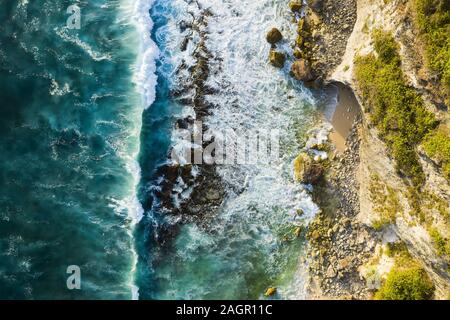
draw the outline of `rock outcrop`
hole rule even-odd
[[[447,257],[438,252],[435,241],[430,234],[430,228],[434,228],[448,239],[448,216],[450,200],[450,184],[429,158],[423,153],[419,152],[420,162],[426,177],[426,181],[419,194],[413,192],[407,180],[399,174],[384,142],[380,139],[377,131],[370,122],[370,117],[357,90],[357,84],[353,76],[354,58],[358,55],[363,55],[373,52],[371,33],[378,28],[391,32],[400,45],[401,65],[410,85],[416,88],[421,94],[429,111],[433,112],[440,121],[448,122],[448,114],[439,107],[440,100],[430,86],[431,81],[419,80],[424,77],[421,72],[425,63],[420,50],[423,46],[418,33],[415,29],[411,7],[412,1],[396,0],[387,3],[382,0],[357,0],[344,4],[340,1],[324,0],[322,6],[314,7],[309,19],[320,40],[313,45],[312,52],[315,60],[312,64],[312,69],[322,75],[326,81],[339,81],[351,87],[355,92],[364,112],[357,139],[359,148],[355,149],[349,146],[351,153],[345,152],[335,169],[336,176],[330,178],[332,186],[335,182],[344,193],[337,197],[347,199],[340,206],[347,204],[348,208],[342,208],[344,213],[353,212],[352,215],[333,214],[334,224],[340,226],[349,218],[351,225],[358,226],[345,235],[348,243],[335,246],[326,253],[315,252],[324,244],[314,239],[327,239],[327,233],[332,234],[341,227],[334,228],[332,223],[325,223],[324,231],[314,233],[314,224],[310,234],[312,255],[313,277],[317,281],[310,287],[318,289],[320,295],[339,297],[348,293],[357,298],[367,298],[371,296],[366,284],[357,279],[357,273],[346,279],[348,287],[335,279],[339,276],[338,268],[329,260],[338,261],[341,254],[352,257],[360,255],[360,260],[356,262],[354,272],[368,260],[367,253],[373,253],[373,248],[368,252],[353,245],[353,239],[362,228],[368,232],[369,237],[364,240],[374,245],[394,241],[402,241],[412,256],[424,267],[436,287],[434,299],[447,299],[450,289],[449,261]],[[386,202],[378,204],[374,194],[373,176],[378,176],[381,182],[398,200],[398,208],[392,213],[393,219],[387,226],[375,231],[374,222],[381,217],[379,207],[386,206]],[[353,157],[356,152],[359,160],[350,167],[343,165],[348,157]]]
[[[300,59],[296,61],[292,64],[291,71],[292,75],[298,80],[300,81],[307,82],[314,80],[314,78],[310,64],[308,60],[300,58]]]
[[[274,45],[279,42],[283,39],[283,37],[280,31],[276,28],[273,28],[267,33],[266,38],[267,42],[271,44],[272,45]]]
[[[269,51],[269,62],[275,67],[279,68],[283,68],[284,64],[285,64],[286,58],[285,54],[282,52],[277,51],[273,49]]]

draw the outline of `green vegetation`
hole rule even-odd
[[[386,246],[385,254],[390,257],[395,257],[403,259],[411,259],[411,257],[408,251],[405,243],[401,241],[396,241],[398,242],[388,242]]]
[[[386,64],[392,64],[396,66],[400,65],[401,61],[398,52],[399,47],[392,35],[381,30],[375,30],[372,35],[374,40],[374,48],[382,62]]]
[[[440,234],[438,230],[434,228],[430,228],[429,233],[433,241],[433,243],[439,255],[444,257],[450,255],[450,242]]]
[[[373,33],[374,44],[378,57],[373,54],[357,57],[355,61],[355,74],[359,90],[371,114],[371,120],[378,129],[381,137],[386,143],[392,156],[396,160],[397,170],[409,178],[414,186],[418,189],[423,183],[425,178],[415,148],[430,131],[436,127],[437,123],[433,115],[425,109],[421,96],[412,88],[408,86],[400,66],[401,62],[398,50],[398,46],[391,34],[378,30]]]
[[[372,175],[369,190],[370,197],[374,206],[374,211],[378,214],[379,218],[372,223],[373,228],[377,230],[381,229],[387,225],[395,222],[396,214],[402,210],[397,194],[394,189],[387,185],[383,183],[377,175]]]
[[[432,298],[434,291],[434,286],[423,268],[417,265],[414,265],[406,267],[401,267],[396,264],[389,273],[385,282],[375,295],[375,299],[380,300],[428,300]]]
[[[444,176],[450,181],[450,138],[448,133],[446,133],[442,128],[441,130],[437,130],[427,135],[424,140],[423,145],[425,152],[434,160],[441,164]]]
[[[415,5],[417,13],[417,21],[425,41],[426,52],[426,56],[429,68],[434,71],[437,72],[447,95],[450,94],[450,1],[446,0],[415,0]]]
[[[450,224],[450,213],[449,206],[448,202],[444,199],[441,198],[435,194],[427,191],[426,191],[422,193],[426,209],[431,210],[437,210],[439,213],[444,219],[445,223]]]
[[[434,286],[424,269],[420,265],[420,264],[411,257],[406,246],[402,241],[400,241],[393,243],[388,243],[386,253],[389,256],[395,258],[395,263],[391,270],[388,274],[386,280],[375,294],[374,298],[378,300],[426,300],[432,298],[434,291]]]

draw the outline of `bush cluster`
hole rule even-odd
[[[425,137],[423,144],[424,149],[427,154],[433,159],[439,163],[442,167],[443,173],[446,179],[450,180],[450,139],[449,134],[442,130],[436,130]]]
[[[401,61],[398,51],[398,46],[391,34],[378,30],[373,33],[374,45],[377,55],[371,54],[364,56],[357,57],[355,63],[355,72],[358,88],[369,110],[373,124],[377,126],[382,139],[386,142],[392,156],[395,159],[398,171],[410,178],[414,186],[418,187],[422,185],[425,179],[415,148],[422,140],[437,124],[433,114],[427,111],[421,97],[414,88],[408,86],[401,68]]]
[[[379,290],[375,293],[375,299],[380,300],[428,300],[432,298],[434,293],[434,286],[423,268],[416,265],[406,267],[402,267],[395,265],[389,273],[386,280]]]
[[[438,73],[444,87],[449,94],[450,90],[450,1],[446,0],[415,0],[415,5],[417,13],[417,17],[419,28],[424,37],[425,41],[427,61],[430,69]]]

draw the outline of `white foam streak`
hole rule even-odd
[[[141,111],[151,106],[155,100],[157,79],[156,70],[156,60],[159,55],[159,51],[156,45],[151,38],[151,32],[154,25],[149,12],[155,0],[140,0],[135,2],[127,0],[123,0],[122,7],[125,16],[126,22],[131,21],[139,38],[139,47],[138,57],[133,78],[137,91],[142,97]],[[128,198],[124,199],[125,203],[121,205],[126,207],[131,224],[128,232],[131,240],[133,237],[133,233],[135,226],[143,218],[144,210],[137,196],[137,190],[141,177],[141,169],[137,160],[140,149],[140,145],[139,138],[142,125],[142,112],[136,112],[137,117],[136,120],[137,124],[133,136],[135,139],[135,147],[129,154],[124,156],[127,160],[127,169],[133,178],[132,193]],[[131,295],[133,300],[139,299],[139,289],[134,283],[134,276],[137,264],[137,254],[133,246],[132,253],[133,259],[130,280]],[[131,48],[131,50],[137,50],[137,48]]]
[[[133,14],[133,18],[136,29],[140,36],[141,48],[137,71],[134,76],[133,80],[137,87],[138,92],[142,95],[144,108],[149,108],[154,101],[156,94],[157,75],[156,74],[156,60],[159,55],[159,50],[157,46],[151,38],[151,31],[153,28],[153,21],[151,20],[149,11],[154,3],[154,0],[140,0],[135,3]]]

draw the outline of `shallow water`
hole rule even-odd
[[[302,262],[303,243],[301,239],[286,242],[282,239],[293,234],[295,226],[304,225],[314,216],[318,209],[302,186],[294,182],[292,176],[292,161],[305,143],[306,133],[317,121],[314,100],[308,91],[288,76],[289,62],[281,72],[267,64],[269,46],[265,40],[265,33],[272,26],[283,28],[286,36],[295,35],[290,22],[288,8],[284,1],[237,1],[198,1],[202,9],[209,8],[212,14],[208,21],[206,46],[213,56],[207,84],[217,91],[205,98],[216,106],[205,120],[209,128],[219,131],[231,128],[237,130],[269,130],[276,127],[281,133],[281,161],[270,164],[218,166],[218,171],[228,192],[227,198],[216,217],[205,228],[194,223],[183,225],[170,245],[159,248],[157,230],[162,229],[161,225],[173,223],[171,219],[149,206],[138,233],[141,259],[138,265],[138,282],[140,298],[165,299],[236,299],[261,298],[267,286],[278,286],[278,298],[303,298],[306,267]],[[186,12],[198,16],[201,10],[194,3],[190,5],[183,1],[156,1],[151,16],[155,22],[154,37],[163,54],[158,65],[159,84],[157,100],[144,119],[143,142],[149,145],[141,154],[141,165],[144,171],[149,161],[151,168],[156,162],[152,147],[157,143],[169,147],[170,141],[156,137],[154,132],[170,132],[171,115],[192,113],[188,106],[179,106],[170,96],[168,91],[177,87],[184,76],[175,77],[173,73],[184,59],[187,64],[192,63],[188,55],[195,50],[195,38],[184,53],[179,48],[184,35],[174,21],[192,20]],[[141,198],[149,196],[154,177],[150,175],[143,178]],[[155,112],[162,112],[163,116],[155,123]],[[245,184],[245,192],[235,194],[233,190],[240,189]],[[306,213],[301,217],[295,215],[299,208]],[[281,47],[288,52],[290,47],[287,41]]]

